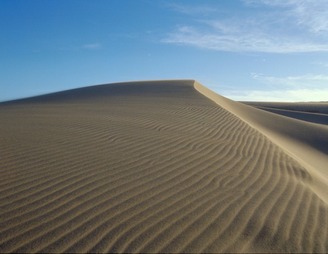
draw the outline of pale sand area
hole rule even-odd
[[[282,115],[301,120],[315,123],[328,125],[328,102],[314,103],[286,103],[264,102],[244,102],[244,104],[250,105],[264,110]]]
[[[9,103],[0,103],[0,252],[209,252],[328,252],[328,127],[279,115],[229,100],[214,93],[193,80],[175,81],[147,81],[104,85],[72,90]]]
[[[257,107],[272,108],[286,110],[302,112],[315,113],[328,114],[328,102],[277,102],[242,102],[248,105],[256,106]]]

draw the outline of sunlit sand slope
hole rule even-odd
[[[0,252],[206,252],[326,252],[328,248],[328,206],[325,200],[326,185],[323,181],[316,189],[317,170],[322,175],[323,168],[317,169],[315,164],[305,158],[303,162],[293,153],[289,139],[284,144],[280,129],[273,125],[273,136],[268,135],[265,128],[238,115],[249,111],[239,110],[239,103],[215,100],[191,80],[178,81],[155,81],[115,84],[78,89],[4,104],[0,105]],[[313,147],[309,140],[298,140],[299,144],[322,158],[326,159],[325,140]],[[327,129],[320,129],[323,136]]]

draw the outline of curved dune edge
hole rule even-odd
[[[287,117],[296,119],[308,122],[310,122],[318,124],[328,125],[328,114],[318,113],[303,112],[301,111],[289,110],[274,108],[258,106],[254,106],[254,107],[270,112],[280,115],[287,116]]]
[[[288,111],[299,112],[317,114],[322,114],[327,115],[328,113],[328,102],[296,102],[298,103],[292,102],[262,102],[246,101],[242,101],[242,103],[248,105],[256,107],[261,107],[273,109],[288,110]]]
[[[236,102],[217,94],[195,80],[194,88],[199,92],[219,105],[232,113],[254,128],[258,130],[286,152],[293,158],[299,162],[313,177],[313,182],[310,186],[313,191],[323,200],[328,204],[328,173],[327,169],[328,161],[328,127],[301,121],[278,115]]]

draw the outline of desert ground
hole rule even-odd
[[[8,102],[0,103],[0,253],[17,252],[75,253],[88,252],[161,253],[280,252],[322,252],[328,252],[328,103],[242,103],[233,101],[217,94],[194,80],[164,80],[131,82],[92,86]]]

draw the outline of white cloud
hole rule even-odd
[[[285,8],[285,14],[289,15],[295,19],[298,25],[304,26],[308,28],[312,32],[316,33],[327,32],[328,30],[328,0],[244,0],[246,3],[262,5],[267,5],[273,7],[280,7]]]
[[[328,88],[323,89],[290,89],[284,90],[262,91],[257,90],[238,92],[229,92],[223,93],[223,95],[234,100],[239,101],[260,101],[283,102],[300,102],[323,101],[328,101]]]
[[[314,62],[311,64],[323,67],[328,68],[328,62],[322,62],[318,61],[320,62]]]
[[[290,38],[277,37],[264,34],[249,33],[245,30],[238,33],[221,32],[224,28],[220,28],[221,31],[211,32],[204,32],[190,26],[180,26],[178,30],[168,35],[162,42],[184,45],[188,45],[203,48],[221,51],[240,52],[255,52],[278,53],[287,53],[310,52],[328,52],[328,44],[302,41]]]
[[[267,84],[284,87],[294,87],[306,89],[328,89],[328,75],[318,74],[309,74],[298,76],[277,77],[271,76],[262,75],[262,74],[253,73],[252,78],[261,82],[265,84]]]
[[[252,73],[252,79],[256,80],[265,85],[270,85],[268,90],[231,91],[223,92],[224,95],[232,99],[239,101],[279,101],[287,102],[314,101],[328,101],[328,75],[316,74],[309,74],[298,76],[277,77],[271,76],[266,76],[262,74]]]
[[[217,18],[221,15],[215,15],[211,19],[201,20],[196,15],[193,21],[194,25],[180,25],[172,32],[167,35],[162,41],[166,43],[187,45],[214,50],[223,51],[247,52],[287,53],[310,52],[328,52],[328,10],[328,0],[257,0],[243,0],[247,3],[244,7],[248,11],[252,11],[259,6],[271,7],[261,11],[251,12],[246,16],[239,16],[232,13],[229,18]],[[193,10],[197,10],[197,6],[189,7],[178,5],[181,12],[192,14]]]

